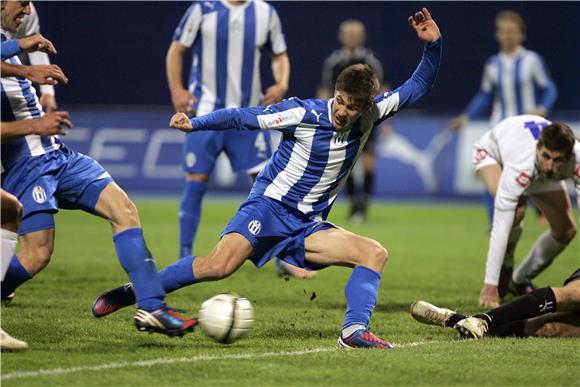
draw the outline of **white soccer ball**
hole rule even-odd
[[[211,338],[221,343],[228,344],[232,343],[240,338],[252,329],[254,318],[254,313],[253,308],[249,300],[232,293],[223,293],[212,297],[204,302],[201,307],[200,314],[200,322],[203,332]]]

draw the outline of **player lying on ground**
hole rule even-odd
[[[485,335],[500,337],[513,336],[525,337],[530,336],[545,336],[549,337],[564,336],[580,336],[580,269],[578,269],[564,283],[563,287],[548,287],[535,290],[508,303],[486,313],[472,316],[456,313],[448,309],[437,307],[424,301],[417,301],[411,307],[411,314],[417,321],[428,324],[454,328],[464,337],[479,339]]]
[[[363,347],[392,348],[391,344],[375,336],[367,328],[377,297],[382,271],[388,257],[386,249],[377,241],[354,234],[325,221],[334,201],[374,127],[421,97],[432,87],[438,70],[441,54],[441,37],[438,27],[424,8],[408,19],[421,40],[426,44],[420,64],[409,80],[392,92],[378,95],[378,80],[368,65],[356,65],[346,68],[337,79],[334,98],[327,100],[303,100],[292,98],[273,105],[250,108],[223,109],[190,120],[184,113],[178,113],[171,119],[171,126],[185,131],[226,129],[253,130],[275,129],[283,133],[283,141],[267,165],[258,176],[249,196],[223,231],[221,239],[208,256],[187,256],[159,272],[166,293],[194,283],[224,278],[232,274],[248,259],[259,268],[275,256],[293,265],[311,270],[318,270],[331,265],[347,266],[354,269],[345,289],[347,309],[339,344],[351,348]],[[105,293],[97,298],[93,307],[93,314],[99,318],[135,301],[130,284]]]
[[[580,144],[569,127],[562,123],[552,123],[539,116],[523,115],[505,119],[481,137],[475,145],[473,162],[478,175],[494,199],[494,214],[486,266],[484,285],[480,294],[480,307],[499,307],[499,297],[509,285],[513,292],[522,295],[534,289],[530,282],[554,260],[574,238],[576,229],[572,205],[563,180],[572,179],[576,188],[577,199],[580,203]],[[526,195],[530,197],[547,218],[551,228],[539,237],[522,263],[512,272],[515,247],[521,235],[527,200]]]

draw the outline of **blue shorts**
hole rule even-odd
[[[247,131],[228,130],[224,131],[203,131],[191,132],[187,134],[183,152],[184,170],[190,173],[196,173],[211,174],[217,158],[222,151],[226,153],[235,172],[258,173],[262,166],[271,156],[271,145],[270,134],[266,131]]]
[[[257,267],[261,267],[274,257],[278,258],[292,265],[310,270],[319,270],[326,267],[306,260],[304,242],[307,237],[315,232],[336,227],[331,223],[317,219],[314,215],[308,216],[277,201],[264,196],[249,197],[240,207],[238,211],[223,231],[222,236],[234,232],[242,235],[252,244],[254,251],[252,256],[248,257]]]
[[[23,218],[19,231],[20,236],[35,231],[54,228],[53,214],[58,212],[58,208],[69,209],[79,209],[93,213],[98,198],[102,190],[113,180],[105,169],[96,161],[84,155],[71,150],[62,144],[60,149],[35,157],[26,158],[17,163],[2,174],[2,188],[16,196],[21,202],[24,209]]]

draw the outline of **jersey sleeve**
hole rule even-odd
[[[489,107],[493,99],[493,88],[494,90],[493,81],[493,57],[484,66],[480,89],[474,97],[469,102],[464,112],[470,119],[476,116]]]
[[[188,48],[192,46],[199,32],[202,19],[202,11],[201,6],[198,2],[194,2],[187,10],[180,21],[173,35],[173,40]]]
[[[540,87],[541,93],[539,101],[539,105],[543,107],[548,111],[551,109],[555,102],[557,97],[557,89],[554,82],[552,80],[546,65],[542,58],[536,54],[532,63],[532,73],[535,83]]]
[[[393,91],[385,93],[375,97],[375,103],[378,110],[378,114],[376,118],[377,123],[393,115],[407,106],[413,103],[428,92],[434,84],[441,60],[442,46],[442,38],[425,46],[422,58],[418,66],[410,78],[402,85]]]
[[[193,130],[226,130],[230,129],[245,130],[261,130],[270,129],[281,130],[299,125],[305,117],[306,113],[306,108],[292,98],[291,98],[272,105],[244,108],[233,108],[221,109],[202,116],[191,119]]]
[[[10,39],[12,40],[7,40],[2,42],[0,48],[1,60],[3,61],[19,54],[22,52],[21,48],[20,48],[18,40],[14,40]]]
[[[275,9],[271,6],[270,11],[269,34],[269,46],[273,54],[276,55],[281,54],[287,51],[287,47],[284,36],[280,19]]]

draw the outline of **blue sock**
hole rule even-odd
[[[142,228],[131,228],[114,235],[113,238],[119,260],[127,273],[134,287],[134,291],[139,308],[151,311],[159,308],[163,306],[164,292],[156,268],[155,263],[144,241]]]
[[[381,274],[369,268],[361,266],[356,266],[345,288],[345,293],[347,304],[343,328],[356,324],[368,326],[372,312],[377,301],[377,296],[381,278]]]
[[[16,288],[33,277],[30,274],[21,264],[15,254],[11,260],[4,279],[1,284],[1,294],[3,299],[15,291]]]
[[[179,211],[180,237],[180,257],[184,257],[191,254],[198,226],[201,218],[202,200],[205,193],[208,187],[207,183],[204,183],[192,180],[187,180],[185,186],[184,191],[181,199],[181,203]]]
[[[158,273],[163,287],[166,293],[169,293],[196,282],[196,280],[192,266],[195,256],[189,255],[180,259],[171,265],[165,268]]]
[[[492,195],[486,190],[484,193],[484,202],[486,207],[489,223],[491,225],[493,224],[494,204],[494,199]]]

